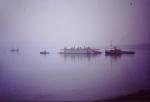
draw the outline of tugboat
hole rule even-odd
[[[133,51],[123,51],[120,49],[116,47],[112,48],[114,49],[109,50],[105,50],[105,54],[108,55],[115,55],[128,54],[135,54],[135,52]]]
[[[88,47],[85,47],[81,48],[83,47],[79,47],[75,48],[75,47],[70,48],[64,47],[65,48],[61,50],[64,50],[58,53],[63,54],[101,54],[101,52],[97,50],[99,50],[100,49],[96,49]]]
[[[44,51],[41,51],[40,54],[45,54],[43,55],[50,54],[50,52],[47,52],[45,49]]]

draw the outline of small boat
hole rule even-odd
[[[50,54],[50,52],[47,52],[45,49],[44,51],[40,52],[40,54],[45,54],[43,55]]]
[[[105,54],[108,55],[115,55],[128,54],[135,54],[135,52],[133,51],[123,51],[120,49],[116,47],[112,48],[114,49],[109,50],[105,50]]]
[[[13,52],[19,52],[19,49],[14,49],[14,48],[9,51]]]

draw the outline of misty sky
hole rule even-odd
[[[150,0],[0,0],[0,45],[21,46],[27,45],[36,46],[55,46],[59,47],[68,46],[81,46],[85,45],[94,46],[101,46],[110,45],[110,41],[112,40],[114,44],[118,45],[123,44],[149,43],[150,33]]]

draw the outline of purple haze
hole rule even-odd
[[[87,45],[96,47],[110,45],[110,41],[117,45],[124,44],[130,44],[149,43],[150,31],[150,24],[149,20],[150,16],[150,0],[43,0],[35,0],[37,1],[31,0],[0,0],[0,39],[1,45],[12,47],[10,46],[31,46],[58,48],[65,46],[80,46]]]

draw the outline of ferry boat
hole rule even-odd
[[[75,47],[70,48],[64,47],[64,49],[61,49],[62,51],[58,53],[63,54],[101,54],[101,52],[97,50],[99,50],[100,49],[96,49],[88,47],[85,47],[81,48],[83,47],[79,47],[75,48]]]

